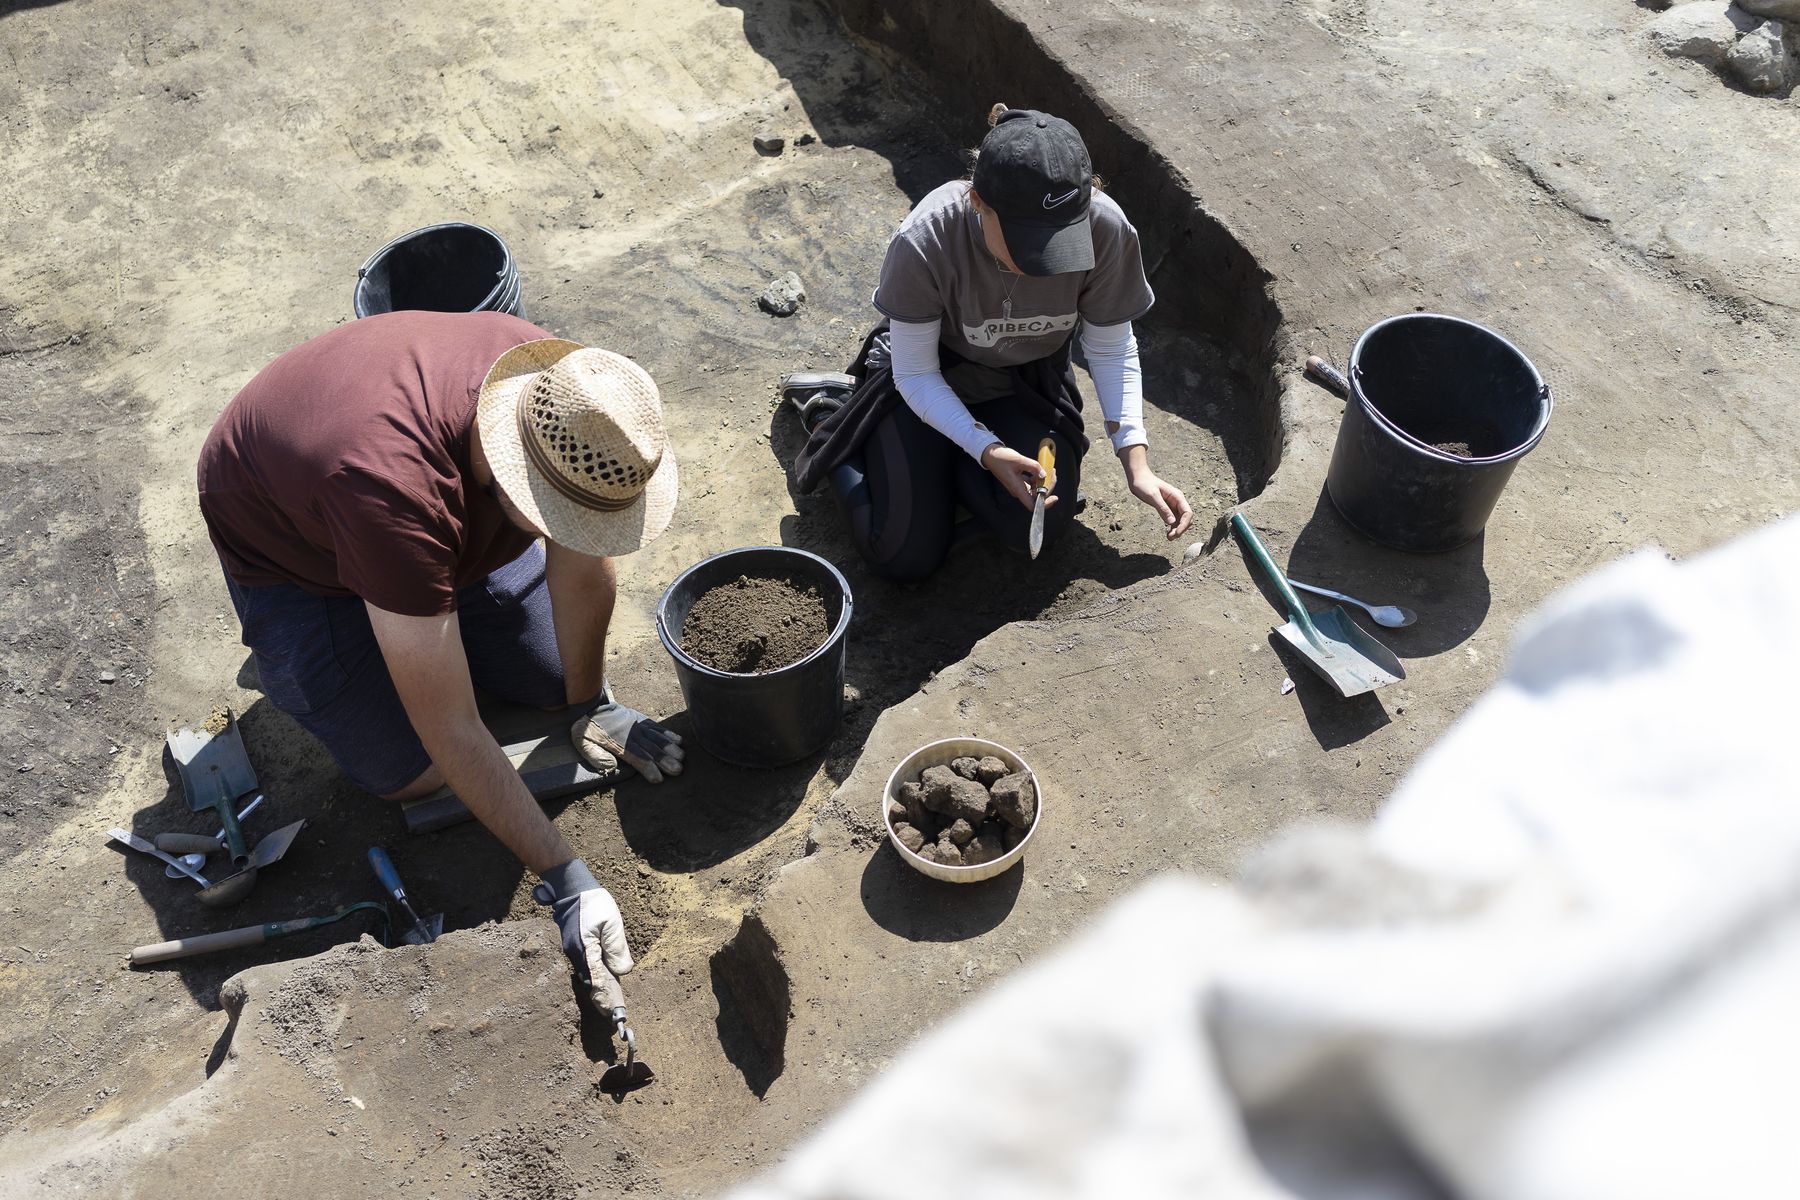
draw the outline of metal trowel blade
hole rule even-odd
[[[425,945],[434,942],[442,935],[444,923],[444,914],[439,913],[431,916],[419,919],[418,923],[404,932],[403,941],[410,945]]]

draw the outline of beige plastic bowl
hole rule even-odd
[[[889,777],[881,802],[884,827],[895,850],[908,865],[932,878],[959,884],[979,882],[999,875],[1019,861],[1042,822],[1044,802],[1042,786],[1035,773],[1016,752],[997,743],[977,738],[950,738],[927,744],[904,758]],[[908,850],[897,837],[888,814],[888,800],[897,799],[898,788],[902,782],[916,782],[920,773],[932,766],[948,766],[952,760],[962,757],[983,757],[990,755],[1002,759],[1015,772],[1023,771],[1029,775],[1037,792],[1037,813],[1024,838],[1000,857],[987,863],[968,866],[953,866],[926,861]]]

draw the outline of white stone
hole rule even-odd
[[[1794,81],[1796,65],[1794,57],[1786,41],[1782,24],[1775,21],[1765,21],[1738,41],[1726,55],[1726,63],[1732,73],[1746,89],[1754,93],[1767,94],[1781,91]]]
[[[1714,0],[1696,0],[1680,4],[1664,13],[1651,24],[1648,31],[1651,40],[1668,55],[1693,59],[1710,66],[1720,65],[1741,34],[1757,23],[1735,5]]]
[[[1740,6],[1750,13],[1779,20],[1800,21],[1800,0],[1740,0]]]

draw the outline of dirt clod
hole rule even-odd
[[[951,771],[965,779],[978,781],[978,768],[979,760],[972,757],[963,757],[952,760],[950,765]]]
[[[925,844],[925,838],[918,828],[906,822],[895,822],[894,827],[896,837],[907,849],[915,853],[920,853],[922,848]]]
[[[887,804],[887,819],[891,825],[897,826],[910,820],[910,813],[906,806],[900,801],[896,799],[890,799]]]
[[[907,822],[921,827],[926,821],[929,811],[924,803],[924,788],[917,782],[906,782],[899,785],[897,790],[899,803],[904,807]]]
[[[994,756],[985,756],[977,761],[975,778],[984,785],[991,788],[993,784],[1010,773],[1010,766],[1003,760]]]
[[[1002,856],[1006,848],[1000,835],[983,831],[973,837],[962,849],[964,865],[977,865],[990,862]]]
[[[943,838],[936,845],[937,862],[946,865],[964,865],[964,859],[960,848],[947,838]]]
[[[961,818],[972,826],[984,819],[990,802],[988,790],[972,780],[955,775],[945,768],[931,768],[926,774],[925,804],[928,808],[952,821]],[[933,772],[939,772],[943,775],[933,776]]]
[[[966,845],[974,836],[974,829],[966,819],[958,818],[945,828],[942,834],[943,838],[960,847]]]
[[[1468,442],[1442,442],[1434,443],[1434,447],[1440,451],[1464,458],[1473,457],[1473,452]]]
[[[1011,826],[1020,829],[1028,829],[1036,815],[1037,801],[1035,788],[1030,775],[1024,772],[1009,775],[995,783],[992,789],[993,806],[996,814]]]
[[[829,633],[825,604],[815,584],[787,578],[740,576],[734,580],[710,588],[694,601],[682,628],[681,648],[695,659],[718,670],[739,673],[766,673],[797,662],[822,644]]]

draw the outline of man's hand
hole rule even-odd
[[[1034,508],[1036,491],[1044,479],[1044,472],[1035,459],[1026,456],[996,441],[982,452],[981,465],[998,479],[1005,490],[1028,509]],[[1052,495],[1046,497],[1046,509],[1057,503],[1058,497]]]
[[[533,899],[551,907],[560,930],[562,944],[577,977],[587,989],[588,1000],[604,1015],[625,1004],[618,978],[634,967],[620,911],[612,895],[599,885],[583,861],[576,859],[543,873],[541,882],[533,889]]]
[[[592,769],[604,775],[635,768],[650,783],[660,783],[664,775],[678,775],[683,770],[682,737],[637,711],[613,701],[609,689],[603,692],[600,705],[572,723],[571,740],[576,750]]]
[[[1141,445],[1131,445],[1120,454],[1129,487],[1134,496],[1154,509],[1164,523],[1166,539],[1174,540],[1183,535],[1191,525],[1193,514],[1188,501],[1180,490],[1162,480],[1149,468],[1146,449]]]

